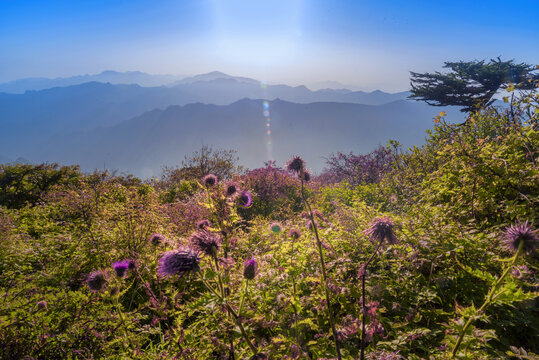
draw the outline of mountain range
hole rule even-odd
[[[68,77],[52,78],[27,78],[19,79],[5,83],[0,84],[0,93],[23,93],[29,90],[41,90],[56,87],[62,87],[81,84],[89,82],[99,82],[115,84],[137,84],[141,86],[158,86],[171,84],[185,77],[180,75],[154,75],[145,73],[138,71],[120,72],[108,70],[98,74],[88,75],[90,74]]]
[[[337,151],[367,152],[391,138],[401,141],[405,146],[423,142],[425,128],[431,127],[433,116],[441,110],[449,110],[449,119],[459,122],[463,116],[454,109],[433,108],[423,103],[407,101],[407,92],[396,93],[351,91],[346,89],[325,89],[313,91],[304,86],[265,85],[254,79],[232,76],[218,72],[177,79],[167,86],[144,87],[138,84],[117,84],[93,82],[41,90],[28,90],[21,94],[0,93],[0,159],[15,159],[21,157],[33,162],[43,161],[80,164],[85,171],[106,167],[146,177],[157,175],[163,165],[178,165],[184,156],[200,148],[202,144],[210,144],[219,148],[236,149],[243,165],[250,167],[260,167],[270,155],[267,143],[272,141],[273,157],[282,164],[292,153],[304,155],[316,172],[324,165],[323,157]],[[263,113],[263,101],[269,101],[269,114]],[[267,114],[270,119],[271,138],[267,137]]]

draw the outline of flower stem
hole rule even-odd
[[[219,298],[219,299],[224,305],[227,310],[228,314],[232,316],[234,319],[235,324],[239,327],[242,336],[247,343],[254,355],[258,354],[256,347],[252,343],[249,338],[241,322],[240,317],[224,297],[221,296],[218,291],[213,288],[202,276],[201,272],[198,271],[199,276],[206,288]]]
[[[374,252],[368,260],[362,267],[362,324],[361,347],[360,360],[364,360],[365,339],[366,307],[365,284],[366,273],[367,267],[371,262],[378,251],[382,244],[384,239],[382,238],[379,243]]]
[[[495,283],[489,292],[487,298],[483,304],[476,313],[481,313],[492,301],[494,297],[496,291],[503,281],[511,269],[514,265],[519,255],[522,253],[524,242],[520,241],[517,251],[512,260],[500,277]],[[462,330],[452,351],[451,355],[452,359],[456,355],[457,351],[461,344],[465,334],[468,328],[473,322],[473,317],[470,317],[465,324]]]
[[[323,255],[322,246],[318,233],[312,210],[310,205],[306,198],[304,191],[304,173],[302,168],[300,173],[301,187],[301,194],[303,202],[308,211],[312,226],[314,231],[318,249],[323,280],[324,289],[326,304],[333,336],[335,348],[338,360],[342,359],[340,352],[340,347],[338,341],[333,314],[331,310],[329,290],[327,284],[327,278],[324,259]]]
[[[239,309],[238,311],[238,315],[241,316],[242,311],[245,297],[247,293],[248,279],[245,280],[245,282],[242,297],[240,303]]]
[[[219,263],[216,255],[215,255],[211,257],[213,257],[215,264],[216,272],[218,277],[218,281],[219,289],[223,298],[225,298],[226,297],[223,283],[222,278],[220,272]]]
[[[296,280],[294,272],[295,270],[294,254],[295,256],[294,249],[294,242],[292,242],[291,245],[291,269],[292,271],[291,275],[292,281],[293,300],[294,320],[294,330],[296,338],[297,344],[299,347],[300,345],[300,341],[298,327],[298,316],[297,306],[296,302],[297,300],[296,292],[297,294],[296,285]]]
[[[120,317],[120,319],[121,325],[123,329],[124,335],[128,340],[132,348],[133,344],[125,326],[126,321],[119,301],[120,293],[119,291],[118,294],[114,297],[115,299],[115,306],[117,310]]]

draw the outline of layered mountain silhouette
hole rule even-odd
[[[272,100],[278,98],[291,102],[308,103],[320,101],[329,102],[342,102],[378,105],[405,98],[407,93],[392,94],[376,91],[370,93],[345,90],[327,90],[312,91],[304,86],[293,87],[285,85],[270,85],[262,88],[259,82],[253,79],[233,77],[219,72],[215,72],[185,79],[171,87],[143,87],[133,84],[129,85],[94,82],[37,91],[27,91],[23,94],[0,94],[0,124],[3,130],[0,134],[0,152],[15,158],[29,150],[39,151],[43,142],[53,135],[64,134],[79,130],[88,130],[100,126],[111,126],[153,109],[163,109],[171,105],[183,105],[199,102],[208,104],[227,105],[244,98]]]
[[[325,159],[331,152],[342,151],[367,152],[391,138],[401,141],[405,145],[421,144],[425,135],[424,130],[432,125],[432,109],[420,103],[413,103],[402,100],[381,106],[341,103],[318,102],[307,104],[300,104],[279,100],[269,101],[271,137],[267,135],[267,120],[263,114],[263,100],[244,99],[229,105],[190,104],[183,106],[171,106],[164,110],[153,110],[111,127],[101,128],[57,137],[42,146],[34,161],[52,160],[80,164],[86,170],[105,167],[135,174],[144,177],[159,175],[162,165],[178,166],[185,155],[198,149],[204,144],[211,144],[217,148],[236,149],[243,165],[251,168],[260,167],[272,155],[281,166],[292,154],[302,154],[314,171],[319,171],[325,163]],[[459,116],[458,110],[453,114]]]
[[[423,142],[425,128],[431,127],[433,116],[443,109],[431,107],[425,104],[406,100],[407,92],[391,94],[380,91],[366,92],[343,89],[327,89],[312,91],[305,86],[265,85],[254,79],[231,76],[218,71],[174,81],[170,86],[143,87],[137,84],[117,84],[94,82],[15,94],[0,93],[0,153],[3,159],[15,159],[22,157],[33,162],[47,161],[81,165],[84,170],[106,167],[145,176],[155,176],[163,165],[178,165],[186,154],[190,154],[206,143],[220,148],[237,149],[243,166],[258,167],[271,156],[270,146],[275,159],[282,164],[292,153],[304,155],[315,171],[320,170],[325,162],[323,157],[337,151],[367,152],[392,137],[407,146]],[[264,100],[269,100],[272,137],[267,136],[267,121],[261,104]],[[462,114],[449,108],[450,119],[461,122]]]
[[[82,75],[70,77],[58,78],[28,78],[20,79],[5,83],[0,84],[0,92],[11,93],[23,93],[29,90],[41,90],[56,87],[62,87],[81,84],[89,82],[99,82],[117,84],[137,84],[141,86],[159,86],[171,84],[183,78],[185,76],[169,75],[153,75],[137,71],[121,72],[107,70],[98,74],[90,75]]]

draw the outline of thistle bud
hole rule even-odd
[[[243,271],[244,276],[247,280],[251,280],[255,278],[258,269],[258,265],[254,257],[246,260],[244,264],[244,273]]]

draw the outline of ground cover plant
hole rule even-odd
[[[367,155],[338,154],[330,158],[325,174],[313,178],[301,157],[293,157],[284,169],[273,163],[251,171],[236,171],[233,155],[210,162],[225,170],[222,174],[201,173],[193,161],[185,171],[169,169],[162,179],[143,180],[100,172],[85,175],[76,169],[53,165],[1,165],[0,176],[0,356],[5,359],[331,359],[537,359],[539,354],[539,307],[537,206],[539,199],[539,94],[531,92],[507,98],[508,108],[489,107],[472,113],[464,125],[447,124],[442,113],[434,119],[435,128],[427,133],[426,145],[404,151],[396,141]]]

